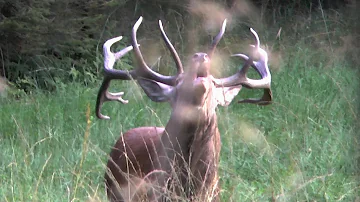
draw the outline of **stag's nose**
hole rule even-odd
[[[193,60],[194,60],[201,63],[206,63],[210,61],[209,56],[205,53],[197,53],[193,56]]]

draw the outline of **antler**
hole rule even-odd
[[[177,75],[178,75],[184,72],[182,63],[174,47],[171,43],[166,34],[163,28],[163,26],[161,20],[159,20],[159,26],[161,33],[162,37],[170,51],[173,58],[175,62],[177,69]]]
[[[270,87],[271,83],[271,75],[267,64],[268,60],[268,56],[265,50],[260,47],[260,41],[258,36],[256,32],[250,27],[250,30],[254,37],[257,45],[251,45],[255,50],[255,52],[259,54],[259,60],[254,62],[252,56],[249,57],[243,54],[235,54],[231,56],[239,57],[245,61],[245,63],[241,69],[235,74],[229,77],[225,78],[218,79],[214,79],[216,85],[219,86],[228,87],[232,86],[241,85],[247,88],[264,89],[264,95],[259,99],[247,99],[239,101],[239,103],[252,103],[262,105],[270,104],[272,100],[272,92]],[[261,75],[261,79],[257,80],[251,79],[247,77],[247,73],[250,66],[251,66]]]
[[[134,51],[135,57],[139,67],[136,71],[137,75],[142,77],[160,82],[166,84],[170,85],[174,85],[177,77],[183,71],[182,69],[182,65],[178,56],[178,55],[170,42],[167,38],[162,28],[161,22],[159,22],[159,25],[162,32],[162,35],[168,47],[172,47],[172,49],[170,48],[171,52],[173,56],[177,62],[177,68],[178,72],[176,76],[165,76],[158,73],[150,69],[144,60],[141,52],[139,46],[137,46],[137,37],[136,39],[137,30],[140,25],[142,21],[142,17],[140,17],[133,27],[131,36],[132,40],[132,46],[134,47]]]
[[[101,86],[98,93],[96,105],[96,114],[99,119],[110,119],[110,117],[101,114],[101,108],[103,103],[107,101],[118,101],[124,103],[124,104],[128,102],[127,100],[123,100],[121,96],[124,94],[123,92],[113,93],[108,92],[108,88],[112,79],[130,80],[132,78],[136,78],[136,74],[134,70],[130,71],[131,72],[126,71],[113,69],[114,63],[127,53],[133,49],[133,47],[129,46],[116,53],[111,52],[110,47],[116,42],[120,41],[122,38],[122,36],[118,36],[120,37],[113,38],[106,41],[103,46],[104,58],[104,78]]]
[[[217,45],[221,39],[223,35],[225,32],[227,20],[225,19],[223,22],[222,26],[217,36],[214,38],[210,48],[208,52],[208,56],[211,58],[215,51]]]
[[[142,17],[140,17],[134,25],[133,27],[131,36],[132,40],[132,46],[129,46],[115,53],[111,52],[110,47],[115,43],[121,40],[122,36],[117,37],[110,39],[105,42],[103,46],[104,58],[104,78],[101,86],[98,93],[96,105],[96,114],[99,119],[110,119],[110,117],[106,116],[101,113],[101,108],[103,103],[107,101],[118,101],[125,104],[129,102],[121,97],[125,92],[110,93],[108,90],[111,80],[115,79],[126,80],[136,79],[140,77],[155,80],[162,83],[170,85],[174,85],[179,74],[183,73],[183,69],[182,64],[178,55],[175,49],[166,35],[163,29],[161,21],[159,21],[159,25],[161,32],[163,38],[167,46],[170,50],[172,56],[175,61],[177,69],[177,75],[173,76],[165,76],[158,73],[150,69],[144,60],[139,47],[140,46],[137,42],[136,35],[138,29],[142,21]],[[113,69],[114,63],[127,53],[133,49],[138,67],[133,70],[129,71],[119,70]]]

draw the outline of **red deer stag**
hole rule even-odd
[[[216,79],[210,73],[211,59],[217,45],[225,31],[226,24],[225,20],[219,33],[214,39],[207,53],[194,53],[184,73],[182,64],[176,51],[164,32],[161,21],[159,23],[161,34],[175,61],[177,72],[176,76],[165,76],[153,71],[143,59],[136,36],[137,31],[142,21],[141,16],[133,27],[131,37],[132,45],[116,53],[110,52],[110,46],[121,39],[121,37],[111,39],[104,43],[104,79],[98,94],[96,109],[97,117],[101,119],[110,119],[100,113],[103,102],[116,100],[127,104],[122,98],[123,92],[115,93],[108,93],[109,82],[114,79],[127,80],[133,79],[137,81],[148,97],[154,102],[169,102],[172,108],[172,112],[169,120],[165,127],[141,127],[129,130],[120,137],[111,151],[105,176],[106,190],[110,201],[219,201],[218,169],[221,144],[217,122],[216,109],[218,104],[225,106],[229,104],[243,86],[247,88],[264,89],[264,93],[261,99],[246,99],[238,102],[243,103],[253,103],[263,105],[271,103],[272,97],[270,88],[271,78],[267,63],[268,59],[267,53],[261,48],[259,38],[256,32],[251,28],[251,32],[255,39],[255,45],[252,46],[259,59],[257,60],[242,54],[233,55],[245,60],[243,67],[233,75],[229,77]],[[117,70],[113,69],[114,63],[133,48],[137,67],[132,71]],[[251,65],[261,76],[261,79],[255,80],[247,77],[247,71]]]

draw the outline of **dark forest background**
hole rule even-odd
[[[165,20],[167,32],[180,53],[190,52],[193,39],[194,34],[201,36],[199,40],[209,40],[210,34],[199,31],[188,32],[193,28],[202,23],[205,18],[212,18],[218,29],[221,20],[226,17],[237,20],[232,26],[230,33],[247,31],[246,27],[254,26],[262,33],[268,31],[264,37],[278,35],[285,29],[292,33],[292,38],[288,38],[282,44],[291,44],[297,35],[305,36],[308,29],[316,29],[317,26],[312,19],[312,13],[319,13],[327,11],[334,16],[339,15],[339,18],[329,22],[327,26],[337,26],[336,33],[332,32],[323,36],[337,38],[342,43],[354,44],[359,38],[358,33],[342,41],[339,33],[354,32],[358,26],[355,19],[347,22],[347,18],[357,18],[356,9],[348,10],[357,6],[355,1],[347,0],[241,0],[207,0],[202,1],[188,0],[65,0],[58,1],[49,0],[0,0],[0,75],[6,78],[10,83],[18,88],[28,91],[33,88],[52,90],[57,86],[58,82],[65,82],[77,80],[87,83],[93,81],[101,70],[102,65],[97,56],[101,55],[101,48],[104,41],[109,38],[119,35],[129,36],[133,24],[139,16],[144,16],[143,30],[147,30],[138,37],[142,39],[159,38],[157,19]],[[123,44],[128,44],[129,40],[124,40]],[[357,56],[353,56],[350,60],[356,60]],[[312,39],[307,42],[314,45]]]

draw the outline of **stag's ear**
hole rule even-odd
[[[224,106],[228,106],[239,92],[240,91],[242,86],[240,84],[239,86],[229,87],[219,87],[214,90],[216,90],[215,93],[216,99],[219,105]]]
[[[146,94],[152,101],[157,102],[166,102],[170,100],[172,96],[174,91],[174,87],[149,79],[143,78],[138,78],[137,80],[139,84],[142,88]]]

